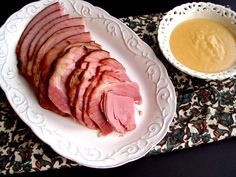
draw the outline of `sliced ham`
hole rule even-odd
[[[101,65],[97,70],[97,74],[90,80],[91,84],[88,86],[84,95],[84,102],[83,109],[87,110],[88,98],[88,97],[93,89],[97,86],[100,79],[102,79],[104,72],[109,72],[111,71],[116,73],[113,77],[112,75],[112,80],[113,78],[117,79],[117,78],[121,80],[119,81],[131,81],[127,75],[126,75],[125,71],[126,71],[124,67],[116,60],[112,58],[107,58],[105,59],[104,59],[99,62]],[[114,69],[112,69],[108,67],[112,67]],[[101,101],[103,101],[102,99]]]
[[[81,80],[81,76],[83,75],[84,70],[83,70],[80,68],[76,68],[71,74],[68,78],[67,81],[66,85],[67,89],[67,94],[69,102],[68,102],[71,107],[74,105],[76,94],[76,90],[78,89],[76,89],[78,85]],[[84,67],[87,67],[87,63],[86,66]],[[72,109],[71,111],[73,111]]]
[[[112,72],[119,71],[124,71],[125,73],[125,68],[116,60],[112,58],[105,58],[101,60],[100,60],[96,67],[96,65],[91,65],[91,63],[89,63],[87,68],[84,72],[81,77],[81,79],[77,87],[77,89],[76,100],[74,101],[73,110],[75,110],[76,116],[76,117],[80,117],[82,116],[83,121],[86,126],[90,127],[94,124],[93,123],[88,115],[84,110],[88,109],[85,107],[87,106],[88,96],[93,89],[96,85],[101,74],[106,71],[114,71]]]
[[[101,71],[99,67],[97,74],[91,79],[90,84],[86,89],[86,90],[83,96],[83,115],[85,120],[87,116],[88,118],[87,109],[88,104],[89,100],[89,97],[91,93],[99,83],[100,82],[104,82],[99,80],[103,80],[102,79],[108,82],[119,82],[130,81],[129,77],[126,74],[124,69],[120,68],[119,68],[112,70],[107,70],[101,69]],[[103,59],[106,60],[108,59]],[[102,68],[104,68],[103,66]]]
[[[68,81],[70,86],[68,89],[68,93],[69,93],[68,97],[73,96],[71,95],[75,94],[77,95],[73,98],[77,99],[75,100],[70,99],[70,103],[68,104],[73,105],[74,102],[78,103],[77,104],[76,109],[71,109],[74,110],[72,113],[75,118],[78,119],[81,124],[84,124],[84,121],[82,119],[82,111],[81,113],[82,108],[82,104],[81,100],[83,99],[83,95],[85,91],[85,90],[89,84],[87,81],[95,75],[99,60],[101,60],[105,58],[110,57],[110,55],[107,51],[101,50],[96,50],[91,52],[81,60],[80,61],[78,65],[77,70],[81,70],[74,73],[77,74],[81,72],[82,71],[84,71],[79,79],[72,76],[70,79],[74,79],[75,78],[77,82],[72,82],[74,80]],[[89,122],[87,126],[90,128],[96,128],[95,124],[93,122]],[[86,63],[89,63],[87,66]]]
[[[45,19],[40,21],[33,26],[28,32],[21,44],[19,48],[19,52],[17,57],[21,60],[20,61],[21,65],[19,65],[22,73],[27,75],[26,71],[26,67],[28,63],[28,52],[31,42],[34,38],[35,36],[39,31],[44,26],[51,21],[54,20],[59,17],[63,15],[63,11],[59,10],[56,11],[46,16]]]
[[[37,53],[40,48],[45,41],[53,34],[57,31],[61,30],[61,29],[75,26],[84,25],[84,23],[81,17],[78,17],[74,18],[70,18],[59,22],[55,24],[49,28],[48,29],[40,38],[37,42],[34,49],[33,50],[34,53]],[[29,57],[32,57],[33,52],[32,54],[31,52],[31,56],[29,52]],[[27,59],[30,60],[30,58]],[[54,21],[56,21],[55,19]]]
[[[77,26],[69,27],[65,28],[58,31],[48,38],[48,39],[41,47],[35,56],[31,57],[34,59],[30,62],[29,61],[27,66],[30,66],[27,71],[28,71],[27,75],[32,77],[31,78],[30,80],[35,87],[37,88],[39,83],[38,76],[38,75],[40,72],[40,65],[43,58],[46,53],[51,49],[59,42],[65,39],[70,36],[77,34],[80,34],[84,32],[84,26],[80,25],[81,26]]]
[[[102,134],[106,135],[110,133],[109,131],[111,124],[107,123],[107,119],[101,110],[100,104],[102,97],[102,95],[106,92],[111,92],[112,94],[116,94],[122,96],[127,96],[133,99],[135,102],[140,103],[142,102],[141,96],[139,92],[139,88],[137,84],[133,82],[125,80],[130,78],[125,78],[125,74],[122,72],[104,72],[101,78],[96,86],[89,95],[87,105],[87,110],[85,110],[90,118],[97,124],[100,129]],[[108,127],[106,126],[109,125]]]
[[[90,95],[93,91],[99,80],[99,79],[94,79],[92,83],[90,85],[86,90],[86,92],[84,96],[83,111],[83,118],[86,120],[92,120],[98,127],[100,131],[100,134],[104,136],[110,134],[113,130],[112,126],[108,123],[104,115],[101,111],[99,105],[93,104],[95,105],[92,105],[94,109],[93,110],[94,112],[90,114],[89,113],[87,109],[88,109],[88,104],[90,107]],[[98,104],[99,104],[102,96],[102,94],[100,95],[96,95],[95,98]],[[100,78],[102,76],[98,77]],[[117,81],[118,83],[118,80]]]
[[[122,83],[112,84],[106,89],[105,90],[102,97],[102,101],[100,103],[100,108],[106,117],[107,120],[117,132],[124,133],[127,131],[130,131],[136,128],[136,126],[134,116],[134,105],[135,103],[140,104],[142,103],[142,99],[140,94],[138,85],[136,83],[132,82],[120,82]]]
[[[43,42],[42,41],[41,37],[45,35],[49,29],[50,29],[56,25],[57,24],[70,18],[68,14],[66,15],[64,15],[59,17],[54,20],[53,20],[44,26],[43,27],[35,36],[31,42],[30,45],[28,52],[28,59],[30,59],[32,57],[33,53],[35,50],[36,45],[39,45],[38,43],[39,41]],[[44,43],[47,38],[43,40]],[[40,45],[41,47],[42,42]]]
[[[57,44],[47,53],[46,54],[42,60],[40,66],[40,74],[42,75],[38,75],[39,77],[41,76],[43,81],[44,80],[46,79],[50,70],[52,63],[61,55],[62,55],[64,51],[70,48],[70,46],[73,47],[76,43],[77,47],[79,45],[83,45],[83,43],[90,43],[91,39],[90,33],[89,32],[86,32],[79,34],[71,36],[70,36],[64,40],[63,40]],[[37,80],[40,80],[40,78],[37,78]],[[93,41],[92,43],[94,43]]]
[[[98,87],[97,84],[99,84],[101,82],[109,82],[107,83],[114,82],[119,82],[124,79],[124,77],[114,78],[112,75],[116,72],[110,71],[104,71],[103,74],[102,74],[95,78],[88,88],[87,87],[86,92],[83,98],[84,98],[83,109],[83,117],[85,121],[90,119],[98,126],[101,133],[101,135],[106,135],[112,132],[113,130],[112,126],[108,123],[103,113],[102,113],[99,105],[101,100],[102,95],[103,94],[96,91]],[[124,73],[124,71],[120,71],[116,73]],[[92,108],[94,109],[90,109],[90,105]]]
[[[83,74],[85,69],[87,68],[87,63],[89,63],[89,61],[93,61],[89,64],[91,68],[92,65],[95,65],[95,69],[97,67],[99,60],[110,57],[109,53],[105,51],[99,50],[98,51],[94,51],[89,54],[78,63],[75,72],[74,70],[67,82],[68,88],[68,96],[70,100],[70,104],[71,106],[73,105],[76,92],[76,89],[73,89],[77,87],[82,78],[81,72]]]
[[[101,103],[104,105],[101,105],[103,112],[106,117],[107,120],[114,129],[118,132],[122,134],[123,134],[127,131],[130,131],[136,128],[136,125],[134,117],[135,111],[134,101],[133,98],[126,96],[122,96],[115,94],[112,93],[108,91],[104,93]]]
[[[31,20],[23,32],[17,45],[16,52],[18,60],[18,67],[21,73],[33,87],[41,106],[63,116],[71,116],[83,125],[91,129],[96,129],[100,131],[100,135],[107,135],[114,131],[124,134],[126,132],[135,129],[135,104],[141,104],[142,100],[138,85],[129,78],[124,67],[117,60],[110,57],[110,53],[102,49],[100,45],[91,40],[90,32],[85,32],[85,25],[81,17],[75,17],[71,18],[64,14],[63,6],[58,3],[54,3],[41,11]]]
[[[17,45],[16,52],[18,55],[20,47],[25,37],[34,25],[38,23],[38,22],[42,20],[51,13],[55,11],[60,10],[60,9],[63,10],[63,8],[59,2],[55,2],[57,3],[54,3],[45,8],[36,15],[34,17],[28,24],[24,30],[21,36]]]
[[[81,46],[81,42],[76,42],[77,43],[69,44],[69,45],[67,45],[67,47],[64,49],[65,51],[73,47],[76,47],[76,46]],[[97,48],[101,49],[101,45],[100,45],[94,42],[94,41],[90,41],[89,43],[90,43],[90,45],[97,47]],[[83,42],[84,43],[84,42]],[[88,43],[88,42],[87,43]],[[82,44],[83,45],[83,44]]]
[[[76,62],[82,58],[88,51],[89,50],[98,50],[99,48],[97,47],[88,45],[88,46],[83,45],[83,46],[78,47],[80,46],[70,48],[61,58],[57,59],[56,63],[55,64],[55,68],[53,73],[51,77],[50,77],[48,89],[48,96],[57,108],[64,112],[68,114],[71,114],[70,109],[68,104],[68,100],[65,87],[66,81],[68,77],[75,68],[76,64]]]
[[[67,46],[72,45],[76,43],[81,43],[79,44],[83,45],[87,43],[90,43],[91,37],[90,38],[90,33],[86,32],[85,33],[74,35],[69,37],[55,45],[53,49],[52,49],[46,54],[42,60],[41,65],[40,72],[38,74],[39,85],[37,93],[41,106],[42,106],[47,109],[56,108],[55,106],[50,100],[47,95],[48,86],[48,82],[50,74],[51,67],[53,62],[64,53],[64,50]]]
[[[113,84],[107,87],[106,90],[112,93],[123,96],[128,96],[132,98],[133,98],[134,102],[137,104],[141,104],[142,102],[142,96],[141,98],[139,87],[137,83],[133,82],[129,81],[131,82],[124,82],[117,84]]]

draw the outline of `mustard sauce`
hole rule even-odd
[[[220,72],[226,70],[235,65],[236,61],[236,41],[235,37],[226,27],[219,23],[212,20],[204,19],[192,19],[181,23],[172,31],[170,38],[170,47],[172,52],[174,56],[179,62],[188,67],[194,70],[206,73],[213,73]]]

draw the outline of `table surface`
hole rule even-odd
[[[160,176],[162,177],[167,176],[182,176],[180,177],[189,176],[196,176],[200,177],[203,176],[226,177],[234,176],[236,165],[236,138],[231,138],[229,139],[214,143],[203,145],[196,147],[168,153],[160,154],[156,156],[146,157],[140,159],[134,162],[116,168],[103,170],[99,169],[93,169],[84,167],[56,170],[52,170],[43,172],[31,173],[27,174],[25,173],[17,175],[10,175],[14,176],[78,176],[83,174],[83,176],[133,176],[147,176],[145,177]],[[131,1],[127,5],[127,1],[119,0],[115,1],[107,0],[87,0],[91,3],[104,9],[112,15],[116,17],[124,17],[134,15],[140,15],[153,13],[166,12],[177,5],[190,1],[184,0],[157,0],[155,1],[147,0],[139,2]],[[33,1],[31,0],[8,0],[1,5],[0,10],[1,8],[0,24],[2,25],[7,18],[14,12],[18,10],[25,5]],[[229,5],[234,10],[236,10],[236,0],[210,0],[212,2],[224,5]]]

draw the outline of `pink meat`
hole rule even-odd
[[[37,53],[40,48],[45,41],[53,34],[57,31],[58,31],[64,28],[71,27],[75,26],[84,25],[83,19],[80,17],[76,17],[78,18],[70,18],[55,24],[49,28],[48,29],[40,38],[37,42],[34,49],[34,53]],[[33,53],[31,53],[30,57],[31,57]],[[29,60],[31,59],[29,58],[28,58]],[[56,21],[55,19],[54,21]]]
[[[86,69],[81,77],[82,78],[77,88],[77,98],[75,101],[74,108],[76,112],[76,116],[81,117],[82,113],[83,121],[87,127],[90,127],[93,122],[88,115],[86,111],[87,107],[88,96],[93,88],[95,87],[101,74],[106,71],[114,71],[112,72],[119,71],[125,71],[125,69],[117,60],[110,58],[101,59],[97,65],[93,65],[89,62],[87,69]]]
[[[20,68],[23,74],[27,74],[26,71],[26,67],[28,63],[28,55],[27,57],[28,52],[31,42],[34,38],[35,36],[40,30],[44,26],[51,21],[54,20],[59,17],[63,15],[63,11],[59,10],[56,11],[50,14],[42,20],[37,23],[33,26],[25,37],[20,46],[19,51],[18,57],[20,60],[22,65],[20,66],[23,68]]]
[[[76,42],[78,43],[74,43],[69,45],[64,49],[65,51],[73,47],[80,46],[81,46],[81,42]],[[90,43],[90,45],[94,46],[100,49],[101,49],[101,45],[98,44],[93,41],[88,42]]]
[[[114,129],[118,132],[123,134],[127,131],[128,131],[132,130],[136,128],[135,117],[134,113],[135,113],[134,101],[133,98],[126,96],[122,96],[109,92],[105,92],[102,98],[102,99],[101,103],[104,105],[101,105],[102,108],[107,120]]]
[[[41,62],[40,69],[41,72],[40,72],[42,79],[43,80],[47,80],[47,77],[49,73],[52,63],[66,50],[75,45],[83,45],[83,43],[90,43],[91,39],[91,37],[89,32],[84,32],[86,33],[83,33],[71,36],[60,42],[53,47],[44,57]],[[40,78],[36,79],[39,80],[40,80]]]
[[[29,48],[28,53],[28,59],[30,59],[32,57],[33,53],[34,52],[37,45],[39,45],[38,42],[41,41],[45,42],[46,40],[49,36],[45,39],[45,37],[44,38],[44,40],[42,40],[42,36],[48,36],[44,34],[49,34],[46,32],[57,24],[68,19],[69,19],[69,15],[67,14],[68,15],[64,15],[59,17],[54,20],[53,20],[44,26],[43,27],[35,36],[32,41]],[[40,47],[42,44],[41,42]]]
[[[32,79],[29,80],[32,81],[34,87],[35,86],[37,88],[39,83],[38,76],[40,73],[40,65],[43,58],[45,54],[49,51],[59,42],[65,39],[70,36],[77,34],[80,34],[84,32],[84,26],[75,26],[71,27],[68,27],[60,30],[53,34],[41,47],[35,56],[32,57],[34,61],[28,62],[28,66],[31,66],[32,68],[33,69],[29,68],[28,71],[28,75],[31,76]]]
[[[101,53],[101,50],[99,50],[95,52],[91,52],[88,56],[81,60],[77,67],[76,66],[76,70],[71,74],[70,79],[68,79],[68,96],[70,99],[70,103],[71,107],[73,105],[76,91],[74,88],[76,88],[81,80],[82,79],[81,75],[87,67],[87,63],[88,65],[89,61],[93,61],[90,64],[90,66],[93,65],[97,66],[98,58],[99,60],[99,55],[93,59],[93,57],[97,55],[97,53]],[[107,57],[109,57],[109,53],[105,51],[103,51],[100,58]]]
[[[71,75],[68,77],[66,85],[68,98],[69,102],[69,106],[71,107],[74,106],[75,99],[76,95],[76,90],[78,89],[76,89],[79,84],[80,80],[81,82],[81,77],[84,71],[84,69],[78,68],[77,68],[73,71],[72,71]],[[86,68],[87,66],[87,62],[85,67]],[[74,111],[72,110],[71,110],[72,112]]]
[[[93,81],[90,85],[86,90],[87,94],[85,93],[84,97],[83,110],[83,116],[84,120],[89,119],[90,119],[97,125],[100,130],[102,135],[106,135],[112,132],[114,130],[113,129],[109,123],[107,121],[104,115],[101,111],[99,106],[102,95],[96,94],[99,92],[96,92],[91,96],[97,88],[99,83],[102,82],[109,82],[107,83],[114,82],[120,82],[120,78],[122,81],[122,77],[118,78],[114,78],[112,75],[115,73],[112,71],[104,71],[102,75],[101,73],[99,76],[94,78]],[[91,112],[90,105],[93,109]],[[124,72],[122,71],[121,71],[119,72]],[[94,99],[96,100],[92,100],[92,99]],[[88,117],[85,116],[88,115]],[[93,98],[91,99],[92,96]]]
[[[126,74],[122,74],[122,72],[118,73],[114,72],[104,72],[96,87],[93,89],[88,98],[87,106],[87,110],[85,110],[91,119],[97,124],[100,129],[102,134],[106,135],[112,132],[107,130],[112,130],[111,125],[108,123],[106,118],[102,112],[100,106],[100,102],[104,93],[110,91],[108,92],[122,96],[127,96],[131,98],[135,101],[139,103],[141,102],[141,96],[139,92],[139,88],[137,84],[133,82],[129,81],[125,81],[125,75]],[[121,80],[123,76],[124,78],[123,80]]]
[[[90,43],[91,39],[89,31],[85,33],[79,34],[71,36],[62,41],[55,45],[53,49],[52,49],[46,54],[42,60],[41,65],[40,71],[41,71],[38,75],[39,85],[38,92],[38,96],[40,104],[43,107],[50,110],[55,109],[53,110],[57,109],[55,105],[51,102],[49,98],[47,97],[48,83],[49,80],[51,67],[53,62],[60,56],[64,53],[64,49],[68,46],[77,43],[81,43],[81,45],[84,45],[86,43]]]
[[[73,104],[76,93],[76,88],[78,84],[80,81],[80,75],[87,66],[87,63],[85,63],[81,65],[81,68],[77,67],[76,68],[74,71],[72,71],[70,75],[67,79],[66,83],[67,93],[69,101],[69,105],[72,106]],[[69,45],[65,49],[65,51],[71,49],[69,48],[78,47],[85,47],[86,51],[86,55],[87,54],[94,50],[99,50],[101,46],[93,42],[88,42],[90,43],[77,43]],[[51,58],[50,56],[49,58]]]
[[[107,70],[106,71],[102,69],[104,71],[99,71],[100,67],[99,68],[97,74],[91,79],[90,84],[86,89],[86,90],[83,96],[83,101],[84,99],[83,105],[83,109],[82,109],[84,113],[85,119],[88,115],[87,113],[87,109],[89,98],[89,96],[91,93],[99,83],[101,79],[106,80],[107,80],[109,84],[109,82],[117,82],[122,81],[120,82],[130,81],[129,77],[126,75],[125,70],[125,69],[118,68],[120,69],[114,69],[117,71]],[[106,60],[108,59],[103,59]],[[102,68],[104,68],[103,66]]]
[[[85,91],[85,90],[89,84],[89,79],[93,76],[95,75],[99,60],[101,60],[110,56],[108,52],[101,50],[96,50],[91,52],[81,60],[79,65],[77,68],[77,70],[82,70],[78,72],[80,72],[83,70],[85,70],[82,75],[80,80],[76,83],[76,85],[69,89],[76,93],[75,100],[71,100],[77,105],[75,106],[72,112],[73,116],[81,122],[81,124],[84,124],[84,122],[82,118],[82,114],[81,110],[82,110],[83,99],[83,95]],[[95,124],[93,122],[89,121],[87,126],[92,129],[96,128]],[[87,69],[82,67],[80,66],[84,66],[88,68]],[[85,64],[88,63],[88,65]],[[69,96],[72,94],[68,95]]]
[[[34,17],[28,24],[24,30],[21,36],[17,45],[16,53],[18,54],[19,52],[20,47],[25,37],[34,25],[36,24],[47,16],[53,12],[64,8],[59,4],[61,3],[57,2],[55,3],[54,3],[45,8],[36,15]]]
[[[137,104],[141,104],[142,102],[142,98],[140,92],[139,87],[137,83],[133,82],[129,81],[131,82],[123,82],[119,84],[115,84],[110,86],[111,87],[106,88],[107,90],[108,91],[115,94],[123,96],[128,96],[132,98],[133,98],[134,102]]]
[[[81,47],[74,47],[69,49],[65,55],[57,60],[55,64],[55,68],[53,73],[51,77],[50,77],[48,89],[48,96],[57,108],[64,112],[68,114],[71,114],[70,109],[68,104],[68,100],[66,92],[65,84],[68,77],[75,68],[77,60],[78,61],[79,60],[87,53],[88,49],[84,46],[79,46]],[[99,48],[91,46],[86,46],[91,50],[96,50]]]

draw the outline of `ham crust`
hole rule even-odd
[[[81,77],[82,78],[77,88],[77,94],[76,99],[74,103],[73,108],[76,112],[76,116],[82,116],[83,121],[85,125],[89,127],[93,125],[93,121],[92,120],[88,115],[86,111],[87,107],[88,97],[90,93],[94,88],[98,82],[99,79],[101,74],[106,71],[125,71],[125,69],[119,62],[112,58],[105,58],[101,60],[100,60],[95,67],[93,65],[85,70]]]
[[[17,45],[16,52],[18,55],[20,48],[20,47],[22,43],[25,38],[26,35],[28,35],[28,33],[34,25],[35,25],[40,21],[42,20],[51,13],[58,10],[63,10],[63,6],[61,6],[59,2],[55,2],[57,3],[54,3],[45,8],[41,11],[28,23],[21,36],[19,40]]]
[[[50,71],[54,68],[52,67],[55,60],[61,56],[63,56],[63,52],[64,53],[66,48],[70,45],[72,45],[76,43],[80,43],[80,45],[84,45],[88,44],[91,39],[90,33],[86,32],[85,33],[74,35],[69,37],[55,45],[44,57],[43,59],[42,59],[40,72],[38,74],[39,85],[38,88],[37,93],[40,105],[45,108],[48,109],[52,110],[52,108],[56,108],[55,106],[48,97],[47,91],[48,89],[48,83],[50,76]]]
[[[40,48],[38,52],[31,58],[33,59],[31,62],[29,61],[27,66],[28,68],[27,72],[28,71],[27,75],[29,76],[29,80],[31,81],[33,86],[38,87],[39,81],[37,75],[41,72],[39,71],[41,63],[41,62],[45,54],[51,49],[59,42],[63,40],[72,35],[84,33],[84,26],[80,25],[79,26],[75,26],[64,28],[56,32],[51,36],[47,40]]]
[[[68,77],[75,68],[78,61],[91,50],[95,50],[99,49],[98,47],[90,45],[82,45],[80,46],[75,46],[67,50],[65,54],[62,57],[57,59],[54,65],[54,70],[49,80],[48,92],[48,96],[57,108],[66,113],[71,115],[71,112],[69,107],[68,100],[66,92],[66,81]]]
[[[33,53],[34,52],[37,45],[39,45],[38,42],[40,41],[42,42],[43,40],[41,38],[42,36],[46,36],[45,35],[49,29],[51,29],[54,25],[66,20],[70,18],[68,14],[66,15],[64,15],[59,17],[54,20],[50,21],[49,23],[42,27],[42,28],[35,36],[31,42],[30,45],[28,52],[28,59],[30,59],[32,57]],[[44,40],[45,43],[45,38]]]
[[[74,99],[70,100],[70,105],[72,105],[72,113],[75,118],[78,119],[81,124],[85,125],[84,121],[83,121],[81,109],[82,109],[83,100],[83,95],[85,91],[85,90],[89,84],[88,80],[94,76],[96,72],[96,69],[98,65],[99,61],[110,56],[110,55],[107,51],[99,50],[95,50],[93,51],[92,51],[86,56],[78,62],[77,71],[74,72],[75,76],[72,76],[68,82],[70,86],[68,89],[68,97],[73,97]],[[86,125],[90,128],[95,129],[96,125],[91,121]],[[80,79],[76,78],[78,74],[83,74],[78,78]],[[73,80],[75,80],[78,82],[73,82]],[[75,104],[78,106],[74,107],[74,105]]]
[[[17,56],[20,61],[19,65],[21,73],[25,75],[27,75],[26,70],[27,70],[28,58],[28,51],[31,43],[35,36],[39,31],[42,27],[51,21],[54,20],[59,17],[63,15],[63,12],[60,10],[58,10],[48,15],[45,19],[40,21],[33,26],[28,32],[24,39],[20,45],[18,50],[20,51],[17,54]]]

